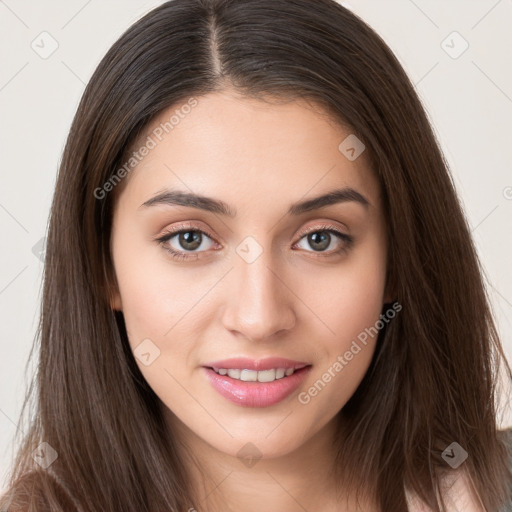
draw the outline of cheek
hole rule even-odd
[[[298,396],[298,400],[306,409],[312,420],[312,425],[325,423],[341,410],[352,396],[365,376],[374,353],[379,331],[377,327],[382,309],[382,295],[383,287],[379,279],[364,281],[353,276],[354,282],[344,281],[339,293],[335,296],[324,311],[325,322],[334,333],[323,330],[328,333],[322,337],[316,336],[319,361],[305,388]]]
[[[163,257],[158,262],[152,254],[142,248],[142,243],[126,246],[124,251],[121,239],[114,250],[114,261],[119,289],[122,301],[122,308],[129,344],[133,352],[135,361],[148,384],[163,401],[169,405],[186,408],[186,396],[180,390],[179,382],[185,382],[189,364],[189,357],[193,351],[192,340],[199,337],[186,330],[196,331],[200,327],[192,320],[195,312],[190,307],[198,299],[198,290],[193,287],[194,281],[176,269],[172,272],[168,262]]]
[[[386,263],[385,253],[377,241],[372,242],[352,253],[342,262],[338,265],[333,265],[329,271],[317,271],[314,275],[299,280],[300,286],[299,293],[320,321],[318,328],[330,351],[334,348],[339,351],[346,351],[345,347],[363,331],[377,322],[382,311],[385,289]]]
[[[156,241],[154,244],[141,239],[136,239],[120,232],[113,245],[113,256],[122,304],[124,318],[132,347],[145,338],[149,338],[162,341],[171,337],[175,325],[187,318],[192,306],[197,300],[203,285],[199,285],[193,273],[178,267],[166,259],[162,249],[155,250]]]
[[[172,390],[180,397],[179,385],[172,379],[172,375],[182,382],[189,378],[197,364],[199,347],[197,341],[201,338],[216,309],[208,308],[210,297],[207,292],[214,287],[222,273],[222,269],[199,272],[192,267],[178,265],[167,259],[162,249],[155,252],[154,246],[142,240],[134,242],[133,237],[124,237],[119,232],[119,238],[115,239],[113,256],[122,304],[122,309],[130,346],[134,354],[135,360],[142,374],[149,384],[158,394]],[[142,355],[149,353],[149,358]]]
[[[315,276],[301,281],[301,296],[307,298],[307,304],[321,322],[315,320],[316,328],[309,333],[316,341],[316,349],[320,362],[303,395],[298,400],[303,404],[314,403],[313,407],[320,416],[315,421],[325,420],[336,411],[342,408],[356,390],[367,371],[374,352],[379,330],[383,325],[380,318],[382,312],[385,286],[386,260],[382,245],[376,240],[355,252],[338,266],[334,266],[331,272],[317,272]]]

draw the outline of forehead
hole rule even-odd
[[[285,102],[265,101],[247,98],[227,91],[213,93],[176,104],[162,112],[146,128],[132,146],[132,151],[145,154],[129,174],[123,195],[140,204],[152,195],[165,189],[178,188],[191,192],[220,197],[230,205],[253,205],[272,210],[275,205],[292,203],[303,197],[314,196],[332,189],[349,186],[365,194],[374,205],[378,202],[379,190],[378,183],[368,164],[365,152],[351,162],[338,147],[349,137],[353,137],[349,128],[337,123],[320,106],[302,100]],[[149,147],[149,151],[140,151],[145,146]]]

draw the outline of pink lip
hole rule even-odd
[[[228,400],[240,406],[249,407],[267,407],[279,403],[293,393],[302,383],[311,369],[311,365],[305,366],[301,363],[296,363],[302,366],[291,375],[268,383],[256,382],[246,382],[232,378],[226,375],[219,375],[210,367],[203,367],[205,374],[213,388],[222,396]],[[219,361],[214,364],[222,363],[221,368],[227,368],[254,369],[249,367],[245,364],[232,366],[234,360],[230,360],[228,366],[222,366],[228,361]],[[266,369],[275,368],[284,368],[281,363],[274,366],[275,360],[270,367],[265,359]]]
[[[242,357],[216,361],[207,363],[203,365],[204,367],[217,369],[221,368],[230,369],[244,369],[260,371],[281,368],[288,369],[290,368],[299,369],[309,365],[309,363],[302,362],[276,357],[272,357],[258,360]]]

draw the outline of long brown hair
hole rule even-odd
[[[455,440],[469,455],[464,465],[486,510],[495,511],[505,502],[512,478],[497,427],[497,386],[500,367],[510,372],[493,321],[475,248],[446,164],[414,88],[394,55],[378,35],[354,14],[332,0],[173,0],[156,8],[128,29],[105,55],[88,84],[71,127],[59,172],[49,223],[40,324],[36,338],[39,360],[36,379],[26,396],[22,415],[33,397],[32,415],[15,460],[2,510],[138,512],[201,510],[191,493],[189,479],[180,460],[178,439],[168,436],[157,397],[145,381],[130,351],[122,314],[109,307],[114,278],[109,244],[115,193],[97,193],[123,166],[129,148],[145,126],[164,109],[231,85],[250,98],[307,99],[317,103],[364,142],[384,195],[389,241],[388,283],[403,309],[380,335],[373,361],[359,388],[339,414],[340,426],[347,427],[348,437],[336,448],[340,480],[363,485],[384,511],[407,511],[404,487],[417,493],[435,511],[445,510],[438,498],[442,473],[450,469],[440,454]],[[56,461],[44,469],[34,462],[34,452],[44,441],[57,453]]]

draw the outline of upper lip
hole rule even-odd
[[[238,357],[229,359],[214,361],[204,364],[203,367],[230,369],[245,369],[259,371],[282,368],[287,369],[291,368],[298,369],[311,365],[309,363],[276,357],[271,357],[257,360],[245,357]]]

